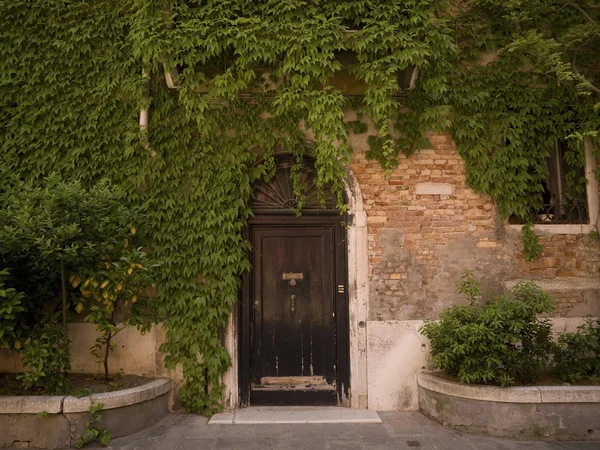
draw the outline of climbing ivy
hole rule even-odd
[[[452,132],[460,153],[467,163],[467,180],[474,188],[489,194],[497,201],[501,217],[515,216],[527,222],[542,203],[542,181],[547,175],[546,159],[557,142],[565,142],[569,149],[566,155],[573,170],[567,177],[574,197],[585,198],[585,179],[578,175],[585,164],[583,138],[596,139],[600,123],[600,90],[594,86],[600,82],[600,71],[597,66],[600,37],[600,21],[591,17],[598,12],[593,1],[542,0],[520,1],[465,0],[456,3],[461,12],[453,20],[458,51],[450,89],[454,116]]]
[[[180,363],[186,380],[179,397],[188,410],[209,414],[221,408],[223,389],[221,378],[231,361],[221,342],[220,333],[237,298],[240,275],[249,268],[248,245],[241,236],[251,212],[248,205],[254,181],[273,175],[275,152],[292,152],[300,163],[306,151],[314,156],[318,187],[329,186],[342,206],[345,166],[351,154],[347,133],[364,131],[367,119],[375,125],[376,135],[370,136],[368,157],[378,160],[386,171],[395,168],[400,151],[408,154],[430,145],[427,136],[432,131],[450,130],[467,165],[469,184],[496,198],[501,216],[517,215],[524,219],[541,200],[539,182],[545,175],[545,159],[553,140],[569,138],[575,160],[582,161],[581,139],[595,136],[598,123],[594,54],[599,36],[593,1],[579,2],[589,20],[567,1],[467,0],[454,3],[440,0],[375,1],[277,0],[118,0],[0,0],[0,121],[3,131],[0,154],[2,168],[35,182],[52,172],[90,184],[102,177],[122,186],[125,202],[139,205],[148,217],[149,251],[163,260],[158,292],[167,338],[161,349],[170,368]],[[345,70],[367,85],[364,97],[350,100],[332,80]],[[415,89],[400,97],[399,74],[417,66],[418,78]],[[149,110],[149,127],[139,127],[140,109]],[[166,83],[166,69],[177,89]]]

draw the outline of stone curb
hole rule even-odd
[[[128,389],[104,393],[94,394],[90,396],[79,398],[71,396],[67,396],[64,400],[62,413],[66,413],[87,412],[92,403],[103,403],[103,409],[113,409],[144,402],[153,399],[170,391],[171,385],[170,379],[166,378],[161,378],[140,386]]]
[[[443,379],[432,374],[420,373],[418,376],[418,382],[419,386],[431,391],[453,396],[477,400],[511,403],[541,403],[542,399],[539,387],[518,387],[504,388],[492,386],[471,385],[467,385]]]
[[[493,386],[467,385],[444,379],[432,374],[420,373],[418,377],[418,385],[425,389],[447,395],[469,399],[505,403],[600,403],[600,386],[553,386],[509,387],[504,388]]]
[[[0,396],[0,414],[35,414],[43,412],[54,414],[61,413],[64,396]]]
[[[542,397],[542,403],[600,403],[600,386],[540,386],[540,389]]]
[[[87,397],[78,398],[71,396],[0,396],[0,414],[36,414],[42,412],[51,414],[68,413],[87,412],[92,402],[105,404],[103,409],[112,409],[144,402],[155,398],[169,392],[171,387],[171,380],[167,378],[161,378],[137,387],[111,392],[95,394]]]

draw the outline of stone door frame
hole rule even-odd
[[[355,176],[348,169],[346,183],[346,196],[348,203],[348,224],[347,235],[348,257],[347,261],[348,277],[350,364],[350,383],[351,389],[350,404],[352,408],[368,409],[367,384],[367,324],[369,285],[368,243],[367,216],[364,210],[361,190]],[[238,353],[238,309],[236,304],[230,314],[223,338],[224,344],[231,358],[232,365],[222,378],[225,386],[224,398],[226,407],[232,409],[239,408]]]

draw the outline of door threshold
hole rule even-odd
[[[273,388],[259,389],[253,388],[250,393],[250,404],[255,407],[262,406],[317,406],[321,407],[328,406],[336,406],[338,403],[334,385],[327,389],[313,389],[315,387],[298,389],[293,388],[283,389],[280,385]],[[328,386],[319,386],[316,388],[322,388]]]
[[[369,423],[374,424],[383,423],[377,412],[373,410],[355,409],[340,407],[291,406],[257,406],[238,409],[234,411],[216,414],[210,419],[209,424],[229,425],[242,424],[301,424],[312,423],[316,424],[333,423]]]

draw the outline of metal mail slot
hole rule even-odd
[[[303,273],[283,273],[282,275],[282,279],[285,280],[303,280]]]

